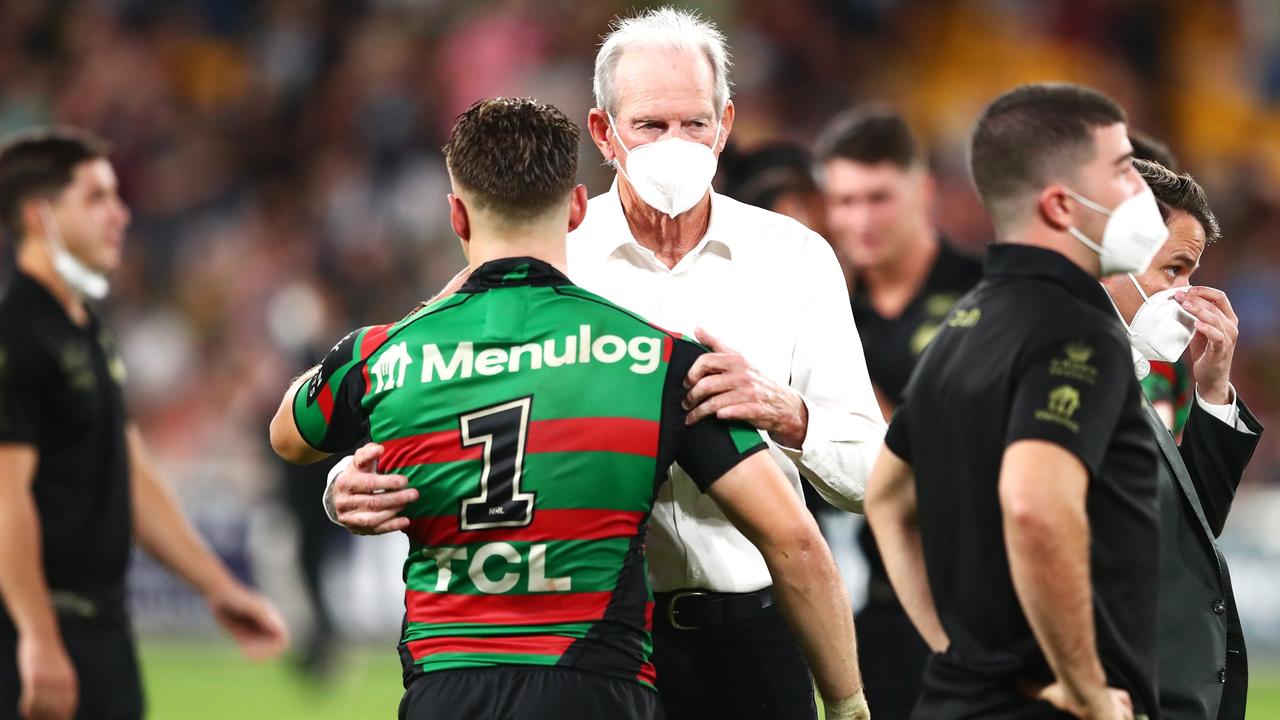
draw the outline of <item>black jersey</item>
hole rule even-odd
[[[958,303],[919,362],[886,436],[887,447],[914,467],[926,572],[939,616],[952,642],[947,652],[930,660],[915,717],[1060,718],[1045,704],[1025,699],[1017,689],[1018,682],[1049,683],[1054,678],[1024,615],[1010,576],[997,483],[1005,447],[1024,439],[1052,442],[1077,455],[1088,471],[1087,509],[1097,649],[1109,685],[1129,691],[1136,713],[1157,717],[1155,636],[1159,561],[1155,443],[1145,418],[1127,337],[1101,284],[1058,253],[1028,246],[996,245],[989,250],[985,279]]]
[[[44,572],[51,589],[91,593],[122,588],[130,550],[131,511],[125,431],[126,416],[122,390],[124,368],[107,333],[91,311],[86,326],[76,325],[55,298],[34,279],[18,271],[0,303],[0,443],[30,444],[39,453],[33,492],[40,521]]]
[[[894,406],[901,404],[902,394],[916,361],[956,301],[978,283],[982,276],[982,265],[978,260],[958,252],[942,241],[936,258],[921,288],[898,317],[886,318],[876,311],[864,286],[857,284],[851,297],[852,311],[864,349],[869,377]]]

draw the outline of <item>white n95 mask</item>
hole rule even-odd
[[[1144,300],[1128,327],[1131,345],[1147,360],[1158,360],[1172,363],[1178,360],[1189,345],[1194,335],[1196,318],[1182,308],[1173,296],[1185,288],[1172,288],[1148,296],[1143,290],[1135,277],[1130,273],[1129,278]]]
[[[49,242],[55,271],[71,289],[83,298],[97,300],[105,298],[109,291],[109,283],[104,275],[90,268],[69,252],[62,240],[56,221],[49,204],[45,203],[38,207],[46,237]]]
[[[673,218],[693,208],[706,193],[716,172],[717,159],[711,147],[679,138],[672,138],[638,146],[633,149],[628,149],[617,132],[617,124],[612,115],[607,114],[615,135],[627,156],[627,169],[616,159],[614,164],[646,204]],[[717,145],[724,126],[720,125],[713,145]]]
[[[1069,194],[1087,207],[1108,216],[1108,220],[1105,226],[1101,246],[1094,242],[1074,227],[1068,227],[1068,232],[1083,244],[1099,255],[1102,276],[1124,273],[1141,273],[1145,271],[1156,253],[1168,237],[1168,230],[1160,214],[1158,205],[1149,187],[1125,200],[1111,211],[1067,188]]]

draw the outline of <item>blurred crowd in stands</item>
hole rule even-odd
[[[84,126],[108,137],[134,219],[107,311],[127,356],[131,409],[184,498],[236,498],[243,508],[280,491],[282,468],[267,453],[266,422],[289,378],[317,359],[347,328],[394,320],[442,286],[464,263],[447,219],[448,182],[439,149],[456,114],[483,95],[537,96],[585,123],[595,48],[612,17],[636,6],[630,2],[389,0],[5,0],[0,3],[0,134],[49,121]],[[1018,82],[1059,79],[1094,85],[1123,102],[1135,126],[1165,141],[1206,188],[1226,236],[1206,257],[1196,281],[1226,290],[1242,321],[1234,384],[1266,425],[1280,425],[1280,11],[1274,0],[737,0],[688,2],[721,25],[731,42],[737,121],[716,187],[757,203],[782,203],[821,230],[821,202],[806,171],[806,147],[829,118],[861,99],[886,99],[901,110],[927,145],[938,184],[937,224],[955,245],[980,255],[991,230],[966,176],[964,149],[972,122],[985,102]],[[1280,433],[1269,433],[1250,468],[1249,483],[1280,482]],[[605,189],[612,174],[585,143],[580,175],[593,195]]]

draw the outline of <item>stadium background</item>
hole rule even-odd
[[[282,467],[268,452],[265,425],[288,379],[350,327],[393,319],[441,286],[463,263],[447,222],[447,180],[438,149],[455,114],[482,95],[533,95],[585,120],[595,46],[611,18],[638,5],[612,1],[254,0],[0,1],[0,133],[52,121],[86,126],[108,137],[134,221],[107,311],[127,356],[131,408],[186,507],[221,554],[283,604],[298,635],[305,636],[310,616],[299,588],[292,517],[282,509]],[[1280,404],[1280,101],[1280,4],[1272,0],[788,0],[686,2],[722,25],[733,49],[738,150],[782,139],[806,144],[830,116],[860,99],[882,98],[898,104],[927,144],[939,183],[938,223],[954,242],[979,253],[991,232],[966,179],[963,147],[981,105],[1017,82],[1060,78],[1098,86],[1124,103],[1135,126],[1166,140],[1206,188],[1225,229],[1225,241],[1208,251],[1197,281],[1225,289],[1242,319],[1234,382],[1270,431],[1255,456],[1225,536],[1254,665],[1251,717],[1280,719],[1280,522]],[[400,695],[393,641],[399,617],[397,538],[350,540],[334,532],[324,578],[343,651],[300,674],[289,661],[251,668],[216,634],[199,601],[144,559],[134,563],[132,599],[143,647],[153,718],[389,717]],[[611,174],[586,143],[580,177],[594,194],[606,188]]]

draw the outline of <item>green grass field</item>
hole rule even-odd
[[[153,720],[389,720],[394,718],[401,693],[399,664],[393,648],[360,647],[349,652],[333,679],[319,684],[302,678],[287,661],[256,665],[244,661],[232,645],[207,642],[178,643],[169,641],[144,640],[140,646],[149,707],[149,717]],[[1251,676],[1249,720],[1280,720],[1280,664],[1263,669],[1255,668]]]

